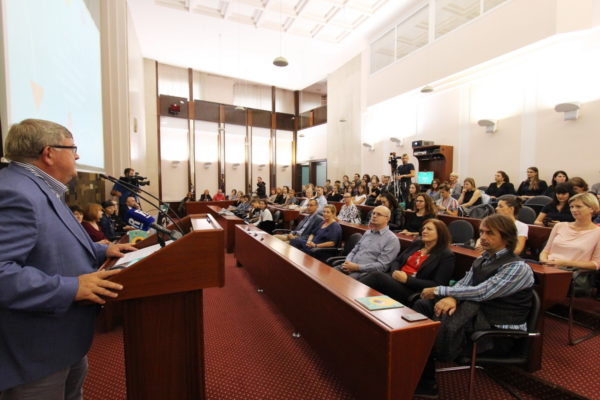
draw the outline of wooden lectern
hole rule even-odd
[[[183,237],[139,261],[110,279],[125,286],[118,298],[106,300],[123,302],[123,328],[126,372],[127,396],[128,400],[139,399],[205,399],[204,372],[203,314],[202,289],[224,285],[224,231],[210,214],[198,214],[185,217],[179,223],[185,233]],[[154,235],[139,243],[136,247],[142,248],[158,243]],[[104,264],[103,268],[110,268],[117,261],[113,259]]]

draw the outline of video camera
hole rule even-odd
[[[388,164],[390,164],[392,171],[395,171],[397,168],[398,164],[397,160],[401,158],[401,156],[396,156],[396,154],[395,152],[391,152],[389,157],[388,160]]]
[[[150,182],[147,177],[140,176],[139,173],[135,172],[134,176],[123,176],[118,179],[136,187],[150,185]]]

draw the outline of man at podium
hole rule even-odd
[[[94,303],[104,304],[102,297],[116,297],[121,285],[105,280],[117,271],[96,271],[106,257],[121,257],[121,250],[135,250],[129,245],[104,245],[93,243],[66,205],[64,199],[68,182],[76,176],[77,149],[71,133],[63,126],[48,121],[28,119],[12,126],[5,141],[6,156],[13,162],[0,172],[0,368],[0,400],[33,398],[46,399],[62,398],[77,399],[82,397],[81,389],[87,370],[87,353],[91,344],[97,307]]]

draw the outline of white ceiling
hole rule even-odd
[[[302,89],[325,78],[330,73],[361,52],[373,39],[413,10],[416,4],[422,4],[424,0],[128,0],[133,25],[137,34],[143,56],[164,63],[285,88],[295,90]],[[285,68],[279,68],[272,65],[273,58],[281,54],[291,63]]]

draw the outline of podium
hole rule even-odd
[[[185,233],[183,237],[137,262],[109,279],[125,287],[114,300],[106,298],[107,302],[121,302],[123,306],[123,331],[125,356],[127,399],[205,399],[204,368],[203,315],[202,288],[222,287],[224,283],[224,231],[210,214],[196,214],[185,217],[179,223]],[[156,234],[135,245],[140,249],[157,243]],[[113,259],[106,262],[103,268],[111,268],[117,260]]]

